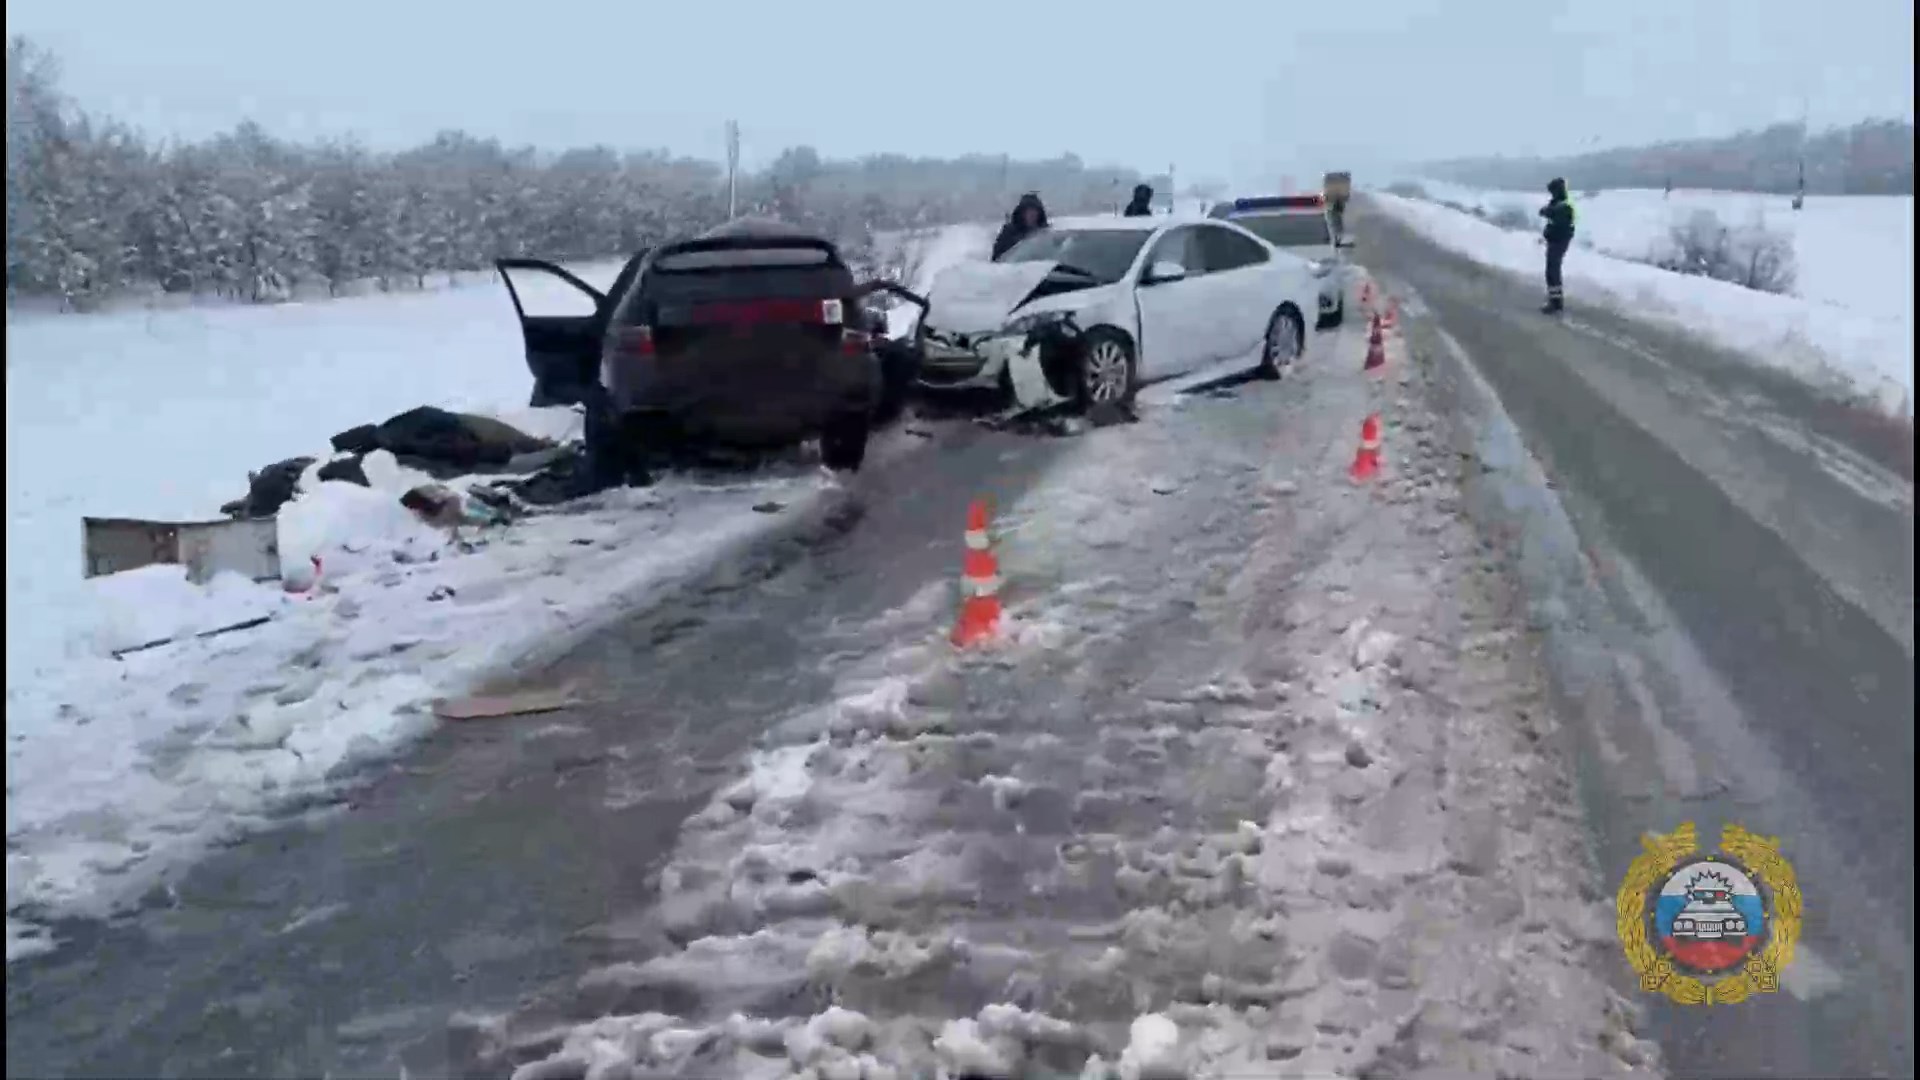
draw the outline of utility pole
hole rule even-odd
[[[1798,157],[1798,176],[1796,192],[1790,207],[1796,211],[1803,209],[1806,191],[1806,176],[1805,161],[1806,145],[1809,133],[1810,109],[1810,100],[1803,94],[1803,106],[1800,124],[1800,143]]]
[[[1168,174],[1169,215],[1175,214],[1177,207],[1177,183],[1175,177],[1175,165],[1170,162]]]
[[[739,127],[736,121],[729,120],[726,125],[728,191],[727,202],[727,213],[729,222],[737,216],[737,181],[740,147],[740,138]]]

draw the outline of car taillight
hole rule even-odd
[[[617,352],[623,355],[639,357],[652,357],[655,353],[655,344],[651,329],[646,326],[629,326],[616,333],[614,345]]]
[[[849,356],[857,356],[866,352],[871,346],[874,336],[866,332],[849,328],[843,331],[840,346],[842,353]]]

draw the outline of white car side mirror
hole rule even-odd
[[[1150,267],[1143,284],[1158,284],[1182,280],[1187,276],[1187,272],[1183,266],[1177,263],[1169,261],[1154,262]]]

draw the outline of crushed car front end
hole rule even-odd
[[[967,333],[928,326],[923,333],[923,354],[919,376],[919,385],[930,390],[1003,389],[1009,386],[1013,363],[1024,355],[1040,355],[1069,349],[1076,344],[1080,331],[1071,311],[1052,311],[1016,316],[996,329]]]
[[[1140,225],[1099,219],[1070,225],[1058,224],[1021,242],[996,261],[959,264],[941,273],[929,291],[927,311],[921,327],[922,359],[917,381],[922,392],[991,391],[1009,394],[1022,409],[1054,405],[1071,395],[1084,332],[1106,324],[1124,328],[1131,337],[1137,330],[1137,312],[1124,279],[1151,230]]]

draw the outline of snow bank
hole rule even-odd
[[[1565,266],[1576,296],[1598,292],[1622,308],[1694,332],[1821,386],[1867,397],[1892,414],[1913,415],[1913,198],[1810,197],[1803,212],[1792,213],[1783,197],[1711,192],[1675,192],[1670,201],[1656,191],[1612,190],[1578,200],[1581,240]],[[1638,262],[1656,249],[1673,225],[1700,209],[1711,210],[1731,226],[1759,219],[1792,237],[1799,274],[1796,297],[1771,295],[1704,278],[1673,274]],[[1437,242],[1493,266],[1536,277],[1543,257],[1534,233],[1508,231],[1436,203],[1374,193],[1375,203]],[[1542,198],[1525,193],[1489,192],[1421,181],[1431,198],[1494,211],[1509,205],[1526,207],[1529,218]]]
[[[186,519],[215,519],[219,505],[245,492],[247,470],[321,447],[333,433],[426,403],[462,410],[497,413],[526,403],[530,387],[517,319],[498,278],[486,286],[281,305],[8,318],[6,363],[7,683],[10,689],[87,653],[87,628],[97,612],[82,577],[79,518],[86,515]],[[563,285],[521,277],[531,312],[559,314],[579,303]],[[609,282],[617,266],[581,267],[588,281]]]
[[[517,657],[643,600],[652,589],[699,571],[727,550],[806,507],[832,485],[810,471],[717,487],[670,481],[652,489],[619,491],[565,512],[531,518],[476,538],[475,551],[464,552],[402,510],[396,497],[415,477],[396,466],[367,471],[384,489],[327,481],[282,510],[288,561],[321,556],[320,585],[306,596],[228,577],[203,588],[187,584],[179,567],[154,567],[93,582],[87,654],[8,693],[7,908],[90,915],[149,888],[181,859],[287,801],[316,796],[353,770],[434,727],[429,699],[458,693]],[[109,659],[107,650],[266,616],[264,625]],[[780,503],[784,514],[753,513],[749,506]],[[10,919],[10,959],[18,937]]]

